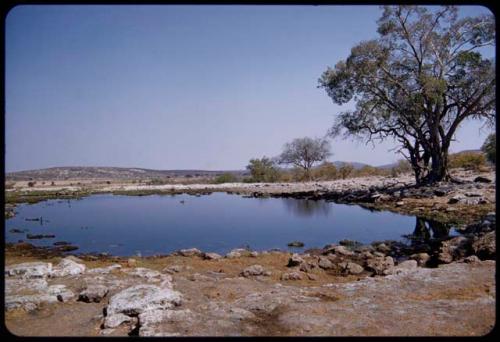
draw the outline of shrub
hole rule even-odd
[[[36,181],[30,181],[27,183],[28,187],[34,187],[36,183]]]
[[[481,153],[465,152],[460,153],[449,155],[449,168],[463,168],[467,170],[473,170],[478,171],[486,165],[486,160],[485,155]]]
[[[346,179],[348,177],[353,173],[354,169],[353,165],[348,163],[344,163],[343,165],[339,167],[338,171],[340,176],[342,179]]]
[[[216,184],[229,183],[236,182],[237,180],[237,179],[233,174],[229,173],[225,173],[223,174],[218,176],[214,179],[214,183]]]
[[[250,171],[251,177],[254,182],[276,182],[279,177],[279,172],[276,167],[275,163],[271,158],[264,157],[260,159],[251,159],[248,164],[246,168]]]
[[[336,166],[333,163],[325,161],[316,168],[313,171],[313,178],[320,180],[333,180],[337,179],[338,175],[338,171]]]
[[[481,148],[481,149],[486,155],[487,160],[492,163],[496,165],[496,133],[493,133],[488,136]]]

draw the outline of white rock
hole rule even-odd
[[[115,328],[119,326],[121,324],[125,322],[130,322],[132,321],[132,317],[126,315],[121,313],[120,313],[109,315],[105,318],[104,323],[104,327],[109,329],[110,328]]]
[[[97,274],[106,274],[110,273],[115,270],[121,269],[123,267],[119,264],[112,264],[112,265],[105,267],[89,269],[86,273]]]
[[[28,262],[19,264],[9,266],[5,268],[5,274],[8,276],[21,276],[24,278],[42,278],[47,276],[51,273],[52,269],[52,263],[38,262]]]
[[[163,309],[168,309],[181,304],[181,294],[178,292],[167,288],[163,288],[153,285],[138,285],[127,288],[111,297],[107,308],[107,312],[109,316],[121,313],[129,315],[137,315],[148,310]]]
[[[78,263],[74,261],[70,258],[63,258],[60,263],[56,266],[54,268],[50,274],[51,277],[63,277],[69,275],[77,275],[85,272],[86,266],[83,264]]]

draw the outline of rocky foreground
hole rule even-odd
[[[312,335],[348,336],[369,335],[484,335],[493,328],[495,320],[495,264],[496,252],[495,213],[490,213],[482,222],[467,226],[463,235],[439,240],[434,244],[436,248],[407,255],[401,254],[401,245],[385,241],[363,246],[350,240],[299,255],[277,251],[259,252],[237,249],[224,256],[192,249],[181,250],[169,256],[131,259],[110,258],[103,260],[88,256],[77,257],[69,256],[53,260],[22,262],[22,256],[8,256],[9,265],[5,269],[5,298],[6,326],[13,334],[31,336],[111,336],[136,335],[143,336]]]

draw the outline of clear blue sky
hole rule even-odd
[[[243,169],[250,158],[277,155],[285,142],[297,137],[324,135],[338,112],[347,108],[334,105],[323,89],[317,89],[317,79],[325,69],[348,56],[351,47],[362,40],[376,38],[376,21],[382,12],[377,6],[65,6],[17,6],[7,16],[6,27],[6,172],[57,166],[116,166],[164,169]],[[373,147],[337,138],[332,141],[333,160],[357,161],[377,165],[395,162],[401,156],[389,151],[393,144],[385,143]],[[479,130],[480,124],[471,122],[461,129],[451,150],[478,149],[489,131]],[[462,13],[474,15],[489,12],[483,7],[463,7]]]

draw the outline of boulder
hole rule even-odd
[[[355,254],[344,246],[340,245],[341,246],[335,246],[328,250],[338,255],[346,256],[350,256]]]
[[[47,289],[47,293],[56,297],[58,301],[62,302],[66,302],[74,298],[76,296],[75,295],[71,290],[67,289],[65,285],[59,284],[57,285],[53,285],[48,287]]]
[[[304,247],[304,243],[300,241],[294,241],[287,244],[290,247]]]
[[[360,265],[356,263],[352,262],[343,262],[338,265],[341,267],[342,273],[346,274],[350,274],[355,275],[362,273],[364,270],[364,268]]]
[[[83,264],[78,263],[71,259],[72,258],[67,257],[67,258],[62,259],[60,263],[56,266],[55,266],[53,270],[50,274],[51,277],[63,277],[69,275],[76,275],[85,272],[86,266]]]
[[[78,300],[81,301],[89,303],[92,302],[98,303],[108,294],[109,290],[109,288],[103,285],[98,285],[94,284],[88,286],[81,292],[80,292]]]
[[[320,257],[318,262],[318,266],[323,269],[328,270],[328,269],[332,269],[335,267],[334,265],[328,258],[324,257]]]
[[[230,252],[225,255],[226,258],[237,258],[242,256],[245,255],[249,254],[249,251],[245,249],[239,248],[238,249],[234,249],[230,251]]]
[[[178,251],[178,254],[185,257],[197,256],[201,256],[203,255],[202,251],[196,248],[192,248],[188,249],[182,249]]]
[[[416,261],[418,265],[422,267],[426,265],[426,264],[430,259],[431,258],[429,254],[427,253],[418,253],[411,255],[409,258]]]
[[[217,260],[222,258],[222,256],[216,253],[204,253],[203,255],[203,259],[208,260]]]
[[[287,273],[283,273],[281,276],[281,280],[285,280],[283,281],[290,280],[302,280],[302,275],[298,272],[291,272]]]
[[[21,276],[24,278],[43,278],[48,276],[52,271],[52,263],[38,262],[28,262],[19,264],[9,266],[5,268],[5,275],[10,276]]]
[[[104,324],[106,328],[112,328],[117,326],[132,316],[137,316],[145,311],[154,310],[164,310],[172,308],[176,306],[181,305],[182,301],[181,294],[178,292],[168,288],[163,288],[153,285],[136,285],[121,291],[110,298],[107,308],[107,315]]]
[[[394,261],[392,257],[388,256],[385,257],[376,257],[367,260],[366,265],[367,269],[374,272],[377,275],[387,275],[394,265]]]
[[[163,275],[159,272],[151,269],[140,267],[138,267],[133,269],[126,272],[130,275],[148,280],[159,280],[159,278]]]
[[[483,183],[491,183],[492,181],[488,178],[481,176],[479,176],[474,179],[474,182]]]
[[[416,270],[418,266],[418,262],[415,260],[407,260],[400,263],[392,269],[392,274],[408,273],[409,272]]]
[[[240,274],[241,275],[244,277],[246,277],[262,275],[264,274],[264,268],[260,265],[253,265],[244,269]]]
[[[304,261],[300,256],[300,255],[295,253],[289,258],[287,266],[290,267],[298,266],[305,262]]]
[[[107,274],[112,272],[113,271],[121,269],[123,267],[119,264],[112,264],[112,265],[105,267],[89,269],[86,273],[95,274]]]
[[[454,260],[460,259],[470,254],[470,241],[466,237],[462,236],[458,236],[451,239],[442,242],[438,252],[438,258],[437,258],[440,263],[450,263]]]
[[[477,238],[472,244],[472,248],[474,252],[479,258],[483,260],[488,259],[495,259],[496,255],[496,231],[491,231]]]

